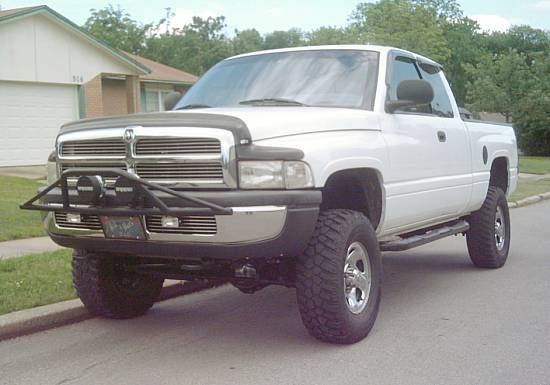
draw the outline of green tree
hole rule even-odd
[[[240,31],[235,29],[235,35],[232,40],[233,52],[236,54],[238,54],[257,51],[262,49],[264,44],[264,39],[256,29],[248,29]]]
[[[422,6],[428,8],[433,9],[436,13],[439,18],[440,19],[446,22],[460,21],[464,17],[463,12],[457,0],[411,0],[413,4]]]
[[[231,43],[227,38],[223,32],[225,26],[225,18],[221,16],[219,17],[209,17],[205,19],[198,17],[193,17],[192,23],[175,30],[171,33],[165,34],[158,36],[151,36],[147,41],[147,48],[143,54],[150,59],[159,61],[166,64],[198,75],[203,73],[219,61],[231,55],[232,51]]]
[[[85,23],[83,27],[97,38],[104,41],[112,47],[139,55],[145,48],[147,36],[151,33],[154,27],[152,23],[148,24],[142,24],[132,19],[128,13],[119,7],[115,8],[110,4],[106,7],[98,10],[94,9],[90,10],[91,14]]]
[[[504,53],[512,49],[520,53],[528,55],[530,60],[531,53],[544,52],[550,50],[550,32],[524,25],[513,26],[505,32],[493,32],[492,34],[485,36],[484,43],[489,51],[496,53]]]
[[[286,31],[276,31],[266,34],[264,38],[264,49],[273,49],[291,47],[302,46],[306,45],[303,32],[300,29],[293,28]]]
[[[525,55],[512,50],[507,53],[498,55],[484,55],[476,66],[467,66],[466,70],[473,80],[467,87],[467,98],[471,108],[475,111],[497,112],[503,115],[508,123],[518,105],[518,101],[523,100],[536,83],[536,79],[532,76],[532,72],[527,63]]]
[[[532,55],[530,68],[531,76],[534,79],[529,90],[523,98],[519,100],[513,114],[514,127],[516,131],[519,147],[528,155],[550,156],[550,53],[546,52]]]
[[[447,45],[442,27],[438,23],[438,15],[436,10],[421,3],[414,3],[409,0],[382,0],[377,3],[359,3],[351,16],[352,28],[360,41],[393,46],[409,50],[426,56],[440,62],[445,61],[450,55],[451,51]]]
[[[476,21],[463,16],[463,18],[448,20],[440,20],[447,45],[452,48],[450,54],[442,64],[458,104],[462,107],[466,100],[467,84],[474,80],[466,70],[466,66],[475,66],[486,52],[481,41],[481,36],[479,33],[479,27]]]
[[[348,44],[354,44],[358,43],[357,38],[350,30],[349,28],[327,27],[321,27],[306,34],[307,44],[310,45],[325,45]]]

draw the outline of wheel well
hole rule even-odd
[[[381,181],[378,172],[374,169],[364,168],[339,171],[331,175],[328,179],[322,191],[322,200],[321,209],[350,209],[362,212],[367,216],[376,230],[381,221],[383,204]]]
[[[491,167],[490,176],[490,180],[489,185],[501,188],[507,194],[508,186],[508,163],[506,157],[500,157],[493,160]]]

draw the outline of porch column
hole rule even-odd
[[[89,81],[83,84],[84,89],[85,107],[85,117],[99,117],[104,115],[103,109],[102,88],[102,74],[100,74],[95,77]]]
[[[140,84],[139,77],[135,75],[126,75],[126,84],[127,106],[127,111],[129,114],[139,112],[140,110]]]

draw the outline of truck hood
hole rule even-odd
[[[130,127],[134,125],[153,127],[171,126],[192,127],[206,127],[227,129],[233,132],[238,138],[247,138],[256,141],[278,137],[308,133],[345,130],[378,130],[378,123],[377,114],[360,109],[340,108],[299,107],[291,106],[277,107],[248,107],[212,108],[185,110],[155,113],[140,113],[120,116],[93,118],[67,123],[61,127],[60,135],[75,131]]]
[[[199,113],[229,116],[242,120],[247,126],[253,141],[284,136],[326,131],[378,129],[378,121],[375,113],[360,109],[342,108],[308,107],[286,106],[282,107],[241,107],[196,109],[170,112],[176,114]]]

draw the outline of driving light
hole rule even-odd
[[[239,164],[239,186],[243,189],[289,189],[308,188],[313,187],[313,179],[311,171],[309,167],[306,163],[299,161],[241,161]]]
[[[178,228],[179,226],[179,219],[176,217],[166,216],[162,216],[161,219],[161,226],[165,228]]]
[[[73,224],[81,223],[81,218],[80,214],[76,213],[67,213],[66,216],[66,221]]]
[[[76,189],[79,196],[82,199],[83,203],[94,205],[98,203],[105,193],[105,187],[102,178],[99,176],[82,176],[78,178],[76,185]]]

